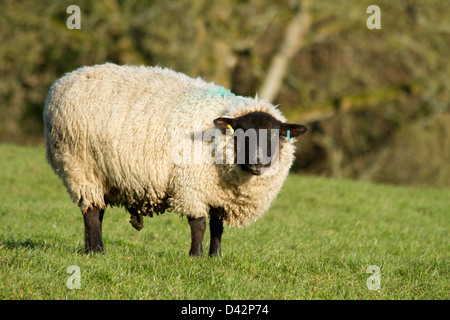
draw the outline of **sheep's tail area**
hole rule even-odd
[[[56,173],[57,169],[55,161],[53,156],[53,152],[52,147],[53,143],[51,137],[51,133],[52,129],[51,127],[51,123],[49,123],[48,107],[51,97],[53,89],[53,86],[52,86],[47,96],[47,98],[45,104],[44,114],[43,118],[44,126],[45,146],[46,150],[46,159],[49,164],[55,173]]]
[[[73,140],[76,135],[73,131],[67,130],[66,123],[67,119],[56,111],[59,107],[58,102],[62,101],[60,92],[53,85],[48,94],[44,111],[44,128],[46,155],[47,161],[55,173],[63,182],[73,202],[79,206],[83,213],[89,208],[94,205],[103,210],[106,206],[102,184],[93,173],[92,162],[86,161],[86,150],[79,151],[80,145],[73,145]]]

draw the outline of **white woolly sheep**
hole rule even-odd
[[[53,84],[47,97],[44,115],[47,160],[55,172],[62,180],[73,202],[79,206],[83,214],[85,227],[85,252],[103,251],[102,234],[102,218],[107,205],[125,207],[131,215],[130,223],[139,231],[143,226],[143,216],[172,212],[187,216],[191,231],[191,255],[203,255],[202,242],[206,224],[206,217],[210,216],[211,241],[209,255],[220,255],[223,223],[238,227],[246,226],[262,216],[278,193],[294,160],[293,138],[306,132],[306,126],[287,123],[281,112],[268,101],[238,96],[219,86],[166,69],[155,67],[118,66],[109,63],[89,67],[83,67],[65,75]],[[275,135],[278,143],[271,152],[271,160],[268,164],[261,161],[260,145],[252,156],[249,151],[252,143],[247,133],[253,130],[259,138],[266,133],[269,140]],[[195,149],[196,137],[200,137],[200,150],[214,151],[213,161],[179,161],[181,153]],[[244,145],[237,143],[238,131],[244,136]],[[193,142],[192,146],[182,149],[183,141]],[[238,162],[240,152],[245,152],[244,161]],[[206,139],[207,131],[217,134]]]

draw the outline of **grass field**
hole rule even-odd
[[[449,232],[450,190],[402,187],[293,175],[288,178],[279,196],[265,216],[246,229],[224,228],[221,258],[189,258],[190,232],[187,221],[172,213],[145,219],[144,229],[137,233],[128,222],[129,217],[122,208],[107,209],[104,220],[103,235],[106,251],[105,255],[82,255],[84,226],[80,211],[71,202],[63,186],[45,161],[44,148],[0,145],[0,299],[449,299]],[[78,266],[80,271],[80,289],[70,290],[66,284],[71,274],[65,272],[72,265]],[[367,280],[372,274],[365,272],[371,264],[379,267],[379,290],[368,290]],[[209,236],[208,231],[205,235],[204,249],[207,253]]]

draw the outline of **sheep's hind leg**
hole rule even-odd
[[[222,219],[211,213],[210,218],[210,244],[209,255],[212,256],[220,256],[221,254],[221,239],[223,231],[223,223]]]
[[[201,256],[203,255],[203,251],[202,244],[204,234],[206,227],[206,220],[203,216],[203,218],[189,218],[188,216],[188,222],[190,226],[191,230],[191,249],[190,247],[189,255],[194,256]]]
[[[100,209],[94,206],[90,206],[83,214],[85,229],[85,253],[95,252],[104,252],[104,246],[102,240],[102,222],[105,209]]]

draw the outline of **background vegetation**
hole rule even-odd
[[[450,5],[448,1],[431,0],[426,2],[413,0],[397,1],[380,0],[375,3],[381,8],[381,30],[368,30],[366,9],[374,1],[297,1],[283,0],[271,1],[249,0],[138,1],[102,0],[97,1],[3,0],[0,4],[0,142],[43,144],[42,112],[49,86],[65,73],[81,66],[108,62],[167,66],[195,77],[200,76],[231,89],[238,94],[254,96],[257,92],[278,104],[290,121],[304,123],[310,127],[309,133],[300,140],[294,171],[371,181],[448,187],[450,183],[450,70],[449,65]],[[81,10],[81,30],[69,30],[66,26],[67,6],[77,4]]]

